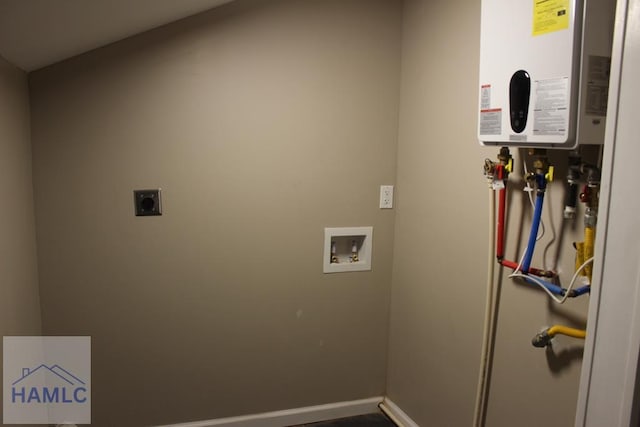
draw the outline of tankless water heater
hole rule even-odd
[[[478,137],[482,145],[490,145],[572,149],[579,144],[603,144],[608,89],[610,60],[615,8],[615,0],[481,0],[481,34]]]

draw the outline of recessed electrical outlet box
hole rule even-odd
[[[153,189],[149,190],[134,190],[134,198],[135,216],[155,216],[162,215],[160,189]]]
[[[340,228],[325,228],[324,256],[323,263],[323,273],[330,273],[356,271],[367,271],[371,270],[372,237],[373,227],[342,227]]]

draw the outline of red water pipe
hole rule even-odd
[[[537,269],[539,268],[530,267],[528,273],[541,277],[546,277],[550,278],[555,276],[555,273],[547,270]],[[518,263],[503,259],[498,262],[504,266],[512,269],[515,271],[518,267]]]

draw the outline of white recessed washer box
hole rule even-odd
[[[357,271],[367,271],[371,270],[372,237],[373,231],[373,227],[367,226],[365,227],[351,227],[325,228],[324,256],[323,263],[323,273],[331,273]]]

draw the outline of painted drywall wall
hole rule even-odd
[[[38,334],[40,330],[40,305],[38,296],[37,265],[31,159],[29,100],[26,74],[0,57],[0,194],[3,201],[3,207],[0,211],[0,253],[3,268],[0,304],[0,325],[3,335],[25,335]]]
[[[30,75],[34,154],[34,169],[44,333],[92,335],[93,425],[139,426],[232,416],[382,395],[385,387],[394,210],[378,209],[379,185],[394,183],[396,172],[397,120],[400,64],[401,4],[394,0],[337,0],[306,2],[292,1],[239,1],[36,72]],[[373,226],[373,267],[371,272],[322,274],[324,227]],[[163,216],[134,217],[133,189],[162,188]]]
[[[476,140],[480,17],[480,2],[406,0],[404,8],[398,171],[390,336],[390,357],[387,392],[389,397],[420,425],[447,426],[471,425],[479,365],[484,312],[488,247],[488,189],[481,171],[485,158],[496,159],[498,148],[481,148]],[[563,337],[558,339],[552,351],[535,348],[530,344],[531,338],[544,326],[556,323],[584,327],[588,300],[573,301],[559,308],[551,304],[545,294],[528,286],[515,284],[503,273],[493,369],[486,426],[572,426],[576,406],[582,342]],[[558,269],[566,284],[573,271],[573,240],[581,240],[581,217],[572,224],[562,222],[563,183],[558,181],[550,186],[547,202],[555,214],[545,213],[546,234],[538,244],[534,264]],[[509,259],[518,259],[525,245],[517,243],[528,236],[531,210],[522,191],[522,156],[516,152],[516,172],[510,181],[516,189],[510,193],[508,232],[506,249]],[[563,176],[567,154],[555,154],[551,159],[558,167],[556,176]]]
[[[32,177],[28,86],[26,74],[0,57],[0,197],[2,201],[0,212],[0,257],[2,261],[2,276],[0,284],[0,331],[2,336],[40,335],[40,303],[39,299]]]

